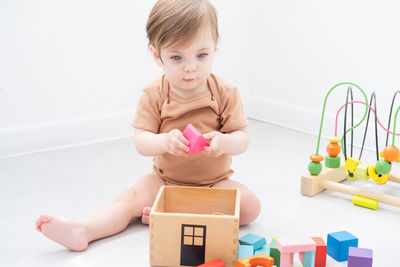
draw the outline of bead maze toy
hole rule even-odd
[[[328,92],[324,101],[317,143],[316,153],[310,156],[311,161],[308,166],[309,173],[301,177],[301,193],[306,196],[313,196],[327,189],[354,196],[353,203],[357,205],[373,209],[377,208],[379,202],[400,207],[400,197],[395,196],[372,191],[341,183],[346,179],[350,181],[359,180],[372,180],[381,186],[389,181],[395,183],[400,183],[400,178],[394,174],[390,173],[393,162],[399,161],[400,151],[395,145],[395,137],[400,135],[396,130],[396,124],[400,106],[397,109],[394,116],[394,120],[392,131],[389,131],[394,103],[397,95],[400,95],[400,91],[395,92],[392,102],[387,128],[385,128],[379,120],[377,115],[376,100],[376,96],[373,91],[369,104],[366,94],[358,85],[348,82],[344,82],[335,85]],[[325,168],[321,163],[324,159],[323,155],[319,154],[319,150],[326,106],[329,95],[335,90],[344,85],[348,86],[346,100],[343,106],[340,107],[336,115],[334,135],[328,138],[330,142],[326,149],[328,153],[325,158]],[[365,164],[361,162],[361,158],[368,129],[368,124],[371,110],[375,115],[375,130],[376,156],[377,160],[375,164]],[[362,124],[366,117],[367,117],[359,158],[353,157],[353,130]],[[353,116],[353,104],[360,104],[365,106],[365,110],[360,121],[354,125]],[[379,153],[378,142],[378,123],[381,128],[387,132],[386,137],[386,146],[381,153]],[[339,112],[344,108],[344,130],[342,138],[339,136],[337,130]],[[363,101],[353,101],[353,87],[359,90],[364,98]],[[347,150],[346,135],[351,131],[351,154],[349,158],[347,155]],[[347,110],[349,105],[351,105],[351,128],[347,129]],[[390,133],[392,136],[392,144],[388,146],[388,139]],[[344,161],[339,156],[341,150],[344,156]],[[374,108],[370,104],[374,101]]]

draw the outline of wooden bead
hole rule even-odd
[[[314,155],[310,155],[309,157],[312,162],[319,162],[323,161],[324,157],[322,155],[316,154],[312,154]]]
[[[338,156],[341,150],[340,145],[338,143],[334,143],[332,142],[328,144],[326,150],[330,157],[334,158]]]
[[[339,143],[341,140],[342,139],[338,136],[331,136],[327,139],[331,142],[334,143]]]
[[[318,175],[322,170],[322,164],[319,162],[310,162],[308,166],[308,168],[309,172],[313,175]]]
[[[396,160],[400,157],[399,156],[400,153],[398,148],[393,146],[386,146],[382,153],[383,157],[386,161],[391,162]]]
[[[340,163],[341,161],[340,157],[332,157],[329,155],[328,154],[325,158],[325,166],[329,168],[338,168],[340,167]]]
[[[357,165],[361,163],[361,161],[360,161],[355,158],[348,157],[345,163],[344,168],[345,169],[353,173],[354,173],[357,166]]]
[[[391,170],[391,163],[387,161],[384,159],[379,159],[376,163],[376,170],[375,168],[376,173],[380,174],[384,174],[382,175],[389,173]]]
[[[380,184],[385,184],[389,179],[389,174],[384,175],[376,173],[376,169],[375,165],[369,165],[367,171],[368,169],[368,176],[377,183]]]

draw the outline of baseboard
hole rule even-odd
[[[134,111],[102,115],[74,120],[67,120],[47,123],[0,129],[0,158],[4,158],[43,151],[87,144],[92,143],[133,136],[133,129],[129,126],[134,115]],[[247,115],[250,118],[309,134],[317,136],[318,134],[321,117],[321,110],[317,110],[278,101],[244,94],[242,96]],[[334,133],[334,122],[335,114],[326,112],[322,134],[322,138],[326,138]],[[369,150],[373,150],[374,146],[373,142],[367,140],[365,149]],[[362,135],[359,130],[355,135],[355,140],[362,140]],[[362,141],[356,141],[354,145],[360,147]]]
[[[40,124],[36,124],[0,129],[0,158],[4,158],[39,152],[49,150],[81,145],[99,142],[126,137],[133,136],[133,130],[130,126],[135,111],[131,112],[123,112],[110,114],[106,114],[73,120],[66,120]]]

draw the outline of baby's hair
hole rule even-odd
[[[149,45],[153,45],[157,49],[159,54],[161,47],[180,47],[190,42],[195,37],[197,33],[202,27],[206,26],[210,27],[213,39],[216,43],[219,37],[218,30],[217,12],[214,6],[207,0],[159,0],[155,5],[151,11],[147,23],[146,28]]]

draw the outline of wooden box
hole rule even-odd
[[[168,186],[163,186],[160,190],[156,198],[150,213],[150,264],[153,266],[196,266],[205,262],[218,258],[222,260],[227,267],[234,267],[236,264],[238,240],[240,202],[239,189],[223,189],[200,187]],[[214,212],[223,213],[223,215],[213,215]]]

